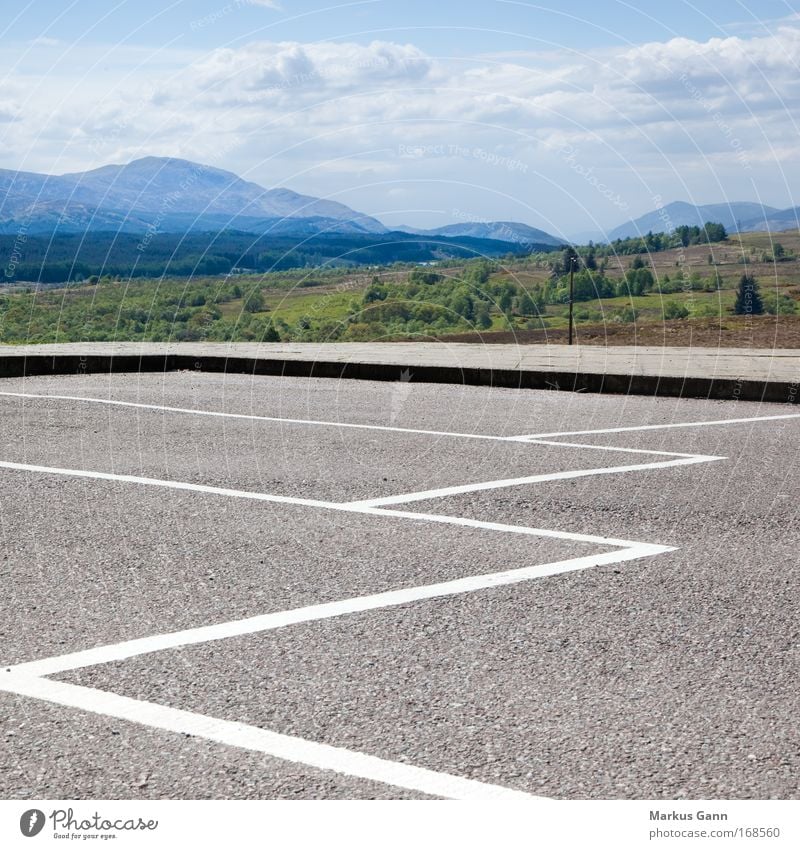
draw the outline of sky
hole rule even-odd
[[[460,221],[519,220],[565,238],[604,233],[620,223],[674,200],[702,203],[751,200],[782,208],[800,204],[793,190],[800,172],[797,117],[800,113],[800,0],[634,2],[571,0],[552,5],[504,0],[369,0],[344,4],[321,0],[102,0],[4,0],[0,37],[0,168],[51,173],[81,171],[148,155],[177,156],[229,170],[267,187],[281,186],[342,202],[392,225],[437,226]]]

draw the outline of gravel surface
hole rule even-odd
[[[535,450],[525,443],[474,439],[465,453],[464,438],[385,431],[244,420],[58,400],[1,398],[5,437],[2,453],[3,461],[59,468],[82,469],[196,483],[317,500],[347,501],[495,479],[562,471],[575,467],[575,450],[553,446],[540,446]],[[597,465],[606,461],[605,452],[587,452],[587,458]],[[613,462],[626,462],[626,455],[621,454]]]
[[[752,424],[570,437],[590,444],[724,455],[713,463],[494,490],[414,503],[408,509],[672,545],[679,550],[656,557],[150,655],[64,674],[74,682],[481,780],[561,798],[796,798],[800,792],[800,622],[797,584],[798,486],[793,454],[800,438],[800,418]],[[597,546],[108,482],[0,470],[0,572],[9,591],[0,603],[0,643],[5,664],[172,630],[368,593],[609,550]],[[481,480],[666,459],[614,452],[342,429],[274,425],[112,408],[76,402],[0,398],[6,460],[124,472],[272,492],[345,500]],[[248,413],[498,435],[552,432],[793,413],[785,406],[324,380],[320,381],[174,374],[5,380],[0,389],[100,397]],[[403,797],[402,791],[0,693],[0,794],[7,796],[288,798]]]
[[[291,628],[284,632],[232,639],[223,645],[208,644],[68,674],[65,679],[257,725],[398,760],[560,798],[796,798],[800,790],[800,740],[795,719],[798,706],[796,613],[765,608],[766,593],[751,594],[744,610],[730,591],[685,578],[686,560],[672,556],[659,569],[633,566],[560,576],[538,582]]]
[[[386,799],[421,798],[419,794],[300,765],[200,739],[158,731],[109,718],[0,693],[0,797],[46,799]]]
[[[96,481],[80,481],[0,470],[5,497],[0,515],[5,534],[0,571],[4,585],[13,588],[0,603],[1,663],[7,665],[134,638],[394,589],[606,551],[604,547],[403,520],[248,501]]]
[[[1,391],[83,396],[250,414],[416,428],[467,433],[506,435],[682,421],[708,420],[797,412],[797,408],[785,405],[607,395],[416,383],[366,382],[349,380],[257,377],[183,371],[134,375],[92,375],[6,379],[0,382]],[[3,411],[16,409],[9,398],[2,405]],[[75,405],[81,416],[87,414],[83,406]]]

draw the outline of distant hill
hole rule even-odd
[[[29,235],[21,245],[16,234],[0,235],[0,265],[6,266],[6,282],[57,285],[98,275],[137,277],[224,275],[244,270],[261,273],[299,268],[326,267],[374,266],[395,263],[433,263],[444,260],[495,257],[528,251],[515,243],[465,237],[421,236],[398,232],[384,234],[350,233],[318,233],[299,239],[296,232],[288,235],[263,234],[227,230],[214,232],[162,233],[147,244],[147,250],[140,250],[145,237],[140,233],[100,232]]]
[[[544,245],[555,247],[565,244],[565,240],[556,237],[544,231],[519,222],[503,221],[490,221],[486,222],[468,222],[456,223],[432,229],[424,229],[408,227],[397,227],[399,231],[427,236],[466,237],[508,242],[535,247]]]
[[[487,222],[457,223],[436,228],[427,232],[431,234],[452,237],[467,237],[495,240],[530,245],[543,245],[559,246],[565,244],[564,240],[556,237],[544,231],[519,222],[497,221]]]
[[[743,231],[764,231],[779,232],[785,230],[792,230],[800,228],[800,207],[793,207],[785,210],[770,212],[765,216],[755,219],[742,222],[740,228]]]
[[[260,232],[274,229],[279,222],[317,219],[317,233],[336,229],[342,232],[381,233],[388,231],[378,220],[336,202],[299,194],[285,188],[266,189],[223,170],[177,158],[146,157],[124,165],[109,165],[90,171],[56,176],[0,169],[0,232],[13,233],[25,224],[26,232],[41,233],[57,229],[63,232],[107,231],[140,232],[154,227],[163,232],[204,229],[260,227]]]
[[[0,234],[81,234],[89,232],[144,233],[209,233],[235,230],[259,235],[308,237],[319,234],[386,234],[390,232],[380,221],[338,202],[302,195],[285,188],[266,189],[227,171],[181,159],[148,156],[123,165],[109,165],[85,172],[49,175],[0,169]],[[564,241],[520,222],[455,223],[427,231],[405,226],[393,231],[433,238],[485,240],[491,243],[489,253],[496,254],[496,243],[535,249],[558,246]]]
[[[655,232],[668,232],[681,225],[700,226],[710,221],[723,224],[729,232],[733,232],[757,229],[766,229],[764,222],[780,211],[775,208],[752,202],[734,202],[718,204],[696,205],[680,201],[676,201],[617,227],[608,234],[607,240],[610,241],[643,235],[650,231]],[[762,226],[754,226],[760,222]]]

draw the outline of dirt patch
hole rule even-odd
[[[587,345],[626,345],[757,348],[761,349],[784,348],[800,349],[800,316],[765,316],[750,317],[736,316],[645,323],[581,325],[575,328],[575,343]],[[547,343],[562,344],[568,341],[567,329],[544,329],[452,334],[438,337],[443,341],[491,344],[538,344]]]

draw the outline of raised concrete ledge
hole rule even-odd
[[[264,344],[186,343],[81,343],[43,346],[0,346],[0,377],[192,370],[206,372],[391,381],[406,379],[423,382],[604,393],[796,403],[800,395],[800,351],[756,351],[729,349],[567,347],[559,345],[530,346],[411,343]]]

